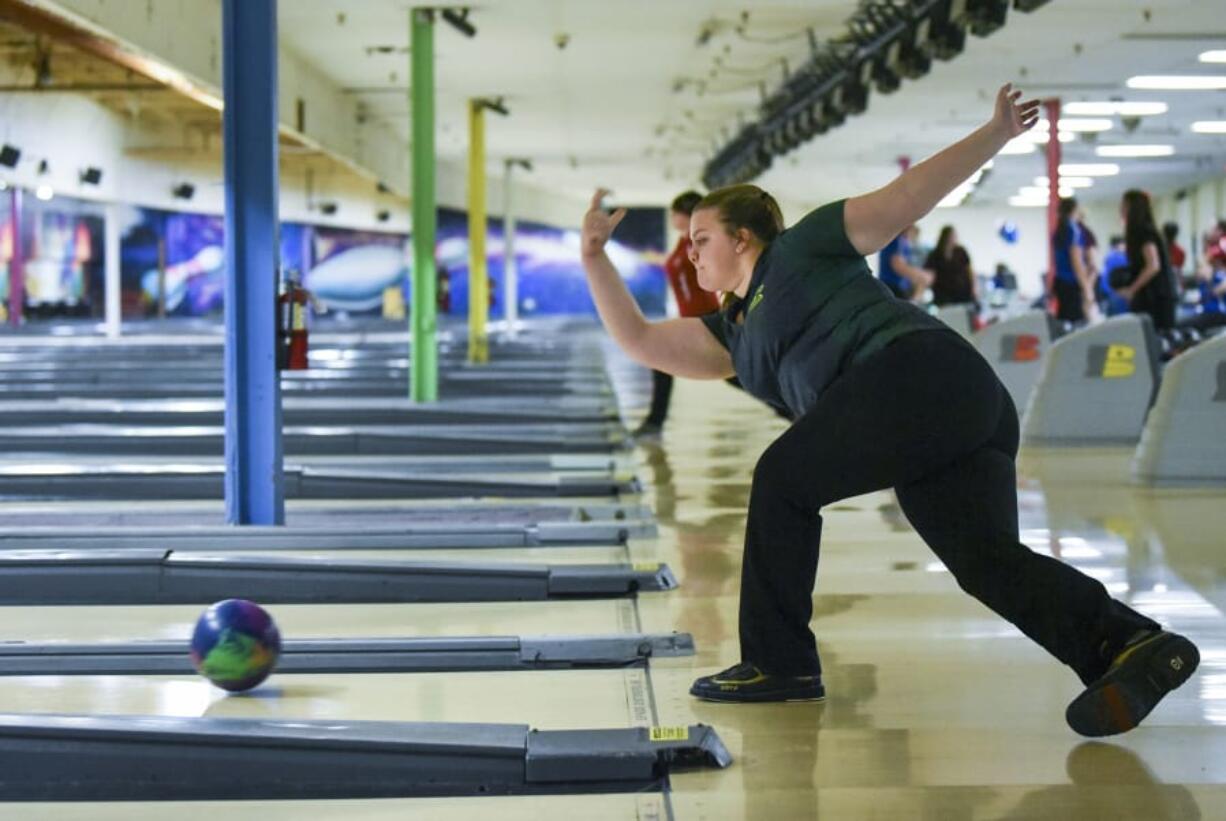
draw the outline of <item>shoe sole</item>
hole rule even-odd
[[[807,703],[820,703],[826,701],[826,696],[803,698],[773,699],[758,699],[746,698],[738,699],[716,698],[701,696],[692,696],[698,700],[710,703],[737,704],[749,704],[753,703],[762,704]]]
[[[1199,665],[1199,651],[1190,640],[1175,634],[1168,634],[1151,640],[1134,651],[1133,657],[1095,683],[1070,704],[1066,712],[1066,721],[1075,732],[1088,737],[1102,737],[1123,733],[1136,727],[1168,693],[1185,683]]]
[[[691,691],[690,695],[699,700],[712,703],[807,703],[822,702],[826,700],[826,694],[786,698],[768,698],[748,696],[724,695],[722,694],[718,696],[695,693]]]

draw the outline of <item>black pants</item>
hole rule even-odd
[[[1084,309],[1082,288],[1075,283],[1059,279],[1054,279],[1053,288],[1057,303],[1057,319],[1074,322],[1079,322],[1086,319]]]
[[[652,374],[652,394],[648,416],[645,420],[645,424],[651,424],[662,426],[667,418],[674,379],[673,375],[653,369]]]
[[[849,371],[829,387],[815,406],[766,449],[754,470],[739,604],[742,658],[771,673],[790,675],[820,674],[820,663],[810,623],[824,506],[844,498],[892,487],[909,522],[955,577],[959,585],[1070,667],[1087,683],[1102,675],[1115,652],[1139,629],[1155,629],[1156,624],[1109,597],[1102,583],[1055,559],[1032,552],[1019,541],[1014,457],[1018,446],[1018,418],[1011,399],[985,360],[953,331],[928,331],[906,335]]]
[[[1159,290],[1152,283],[1134,297],[1129,307],[1131,313],[1141,313],[1149,315],[1155,329],[1159,331],[1169,330],[1176,327],[1177,301],[1175,296]]]

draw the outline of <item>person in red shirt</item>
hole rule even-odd
[[[1163,233],[1167,246],[1171,265],[1177,273],[1182,273],[1186,260],[1186,251],[1177,241],[1180,226],[1174,222],[1168,222],[1163,225]]]
[[[1163,238],[1167,247],[1169,262],[1173,272],[1180,292],[1187,286],[1188,282],[1185,278],[1186,251],[1177,241],[1180,226],[1174,222],[1167,222],[1162,227]]]
[[[671,204],[670,217],[672,227],[681,235],[676,246],[664,264],[664,270],[681,317],[698,317],[718,311],[720,306],[717,295],[701,288],[698,283],[696,270],[690,259],[690,214],[703,196],[696,191],[690,190],[677,196]],[[656,436],[661,432],[668,412],[674,378],[670,374],[653,370],[652,396],[648,416],[633,433],[635,437]]]
[[[1204,236],[1204,264],[1211,271],[1216,271],[1226,269],[1226,219],[1218,221]]]

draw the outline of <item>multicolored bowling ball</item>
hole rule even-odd
[[[197,620],[191,642],[191,659],[196,670],[218,687],[233,692],[245,691],[259,684],[272,672],[281,650],[280,633],[270,614],[256,603],[242,599],[228,599],[213,604]]]

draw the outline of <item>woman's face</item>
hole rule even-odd
[[[709,291],[732,291],[740,284],[739,256],[745,249],[745,242],[728,234],[715,209],[701,209],[692,213],[690,220],[691,243],[690,258],[696,269],[698,282],[703,289]]]
[[[948,247],[952,248],[958,246],[958,236],[956,230],[951,230],[949,234]]]

